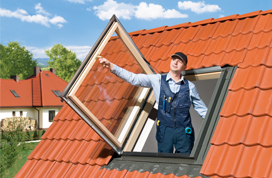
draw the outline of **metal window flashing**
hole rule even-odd
[[[183,76],[188,75],[193,75],[206,73],[219,72],[223,70],[220,66],[213,66],[215,67],[203,68],[199,69],[195,69],[184,71],[182,73]]]
[[[124,156],[120,157],[114,157],[112,161],[108,164],[103,166],[102,168],[105,168],[109,170],[113,170],[114,169],[120,171],[126,170],[129,172],[137,171],[142,173],[146,172],[150,172],[151,174],[155,174],[159,173],[165,175],[174,174],[174,175],[179,177],[180,176],[188,175],[190,177],[198,177],[198,176],[207,178],[205,177],[207,176],[203,176],[200,172],[202,165],[192,164],[191,164],[187,158],[188,162],[182,161],[184,162],[180,161],[182,159],[176,158],[167,158],[149,157],[143,156],[145,157],[127,157],[129,156],[123,157]]]
[[[207,127],[203,127],[203,129],[200,133],[206,132],[206,137],[202,140],[202,144],[201,145],[206,149],[201,149],[197,158],[196,163],[200,164],[204,164],[203,163],[208,152],[210,147],[210,141],[213,134],[220,118],[220,113],[228,93],[228,88],[237,68],[237,66],[233,66],[235,67],[226,67],[225,70],[225,76],[222,76],[221,80],[216,87],[216,91],[213,102],[214,101],[218,101],[215,103],[216,102],[210,103],[214,105],[215,105],[213,110],[214,111],[209,114],[210,116],[208,117],[211,117],[210,122],[204,124],[209,126]]]
[[[204,161],[210,146],[210,141],[216,127],[218,121],[220,117],[220,112],[223,105],[228,92],[228,87],[237,67],[226,67],[221,69],[218,68],[216,69],[221,70],[221,74],[215,87],[214,93],[213,94],[211,98],[211,101],[208,107],[208,111],[201,127],[198,138],[196,139],[195,144],[191,153],[190,156],[191,157],[195,158],[195,164],[203,164]],[[214,68],[209,71],[216,72]]]

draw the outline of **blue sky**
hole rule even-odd
[[[12,41],[17,41],[24,46],[34,54],[34,58],[47,58],[43,49],[48,49],[54,45],[60,43],[69,49],[77,53],[77,57],[82,61],[106,26],[112,14],[116,14],[124,27],[129,32],[136,31],[142,29],[149,29],[167,25],[170,26],[188,22],[194,22],[210,18],[217,18],[237,14],[242,14],[260,10],[268,10],[272,8],[272,0],[211,0],[199,1],[193,0],[189,1],[177,0],[147,0],[141,1],[135,0],[133,1],[123,0],[37,0],[1,0],[0,9],[0,40],[1,44],[6,45]]]

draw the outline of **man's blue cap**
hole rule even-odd
[[[186,66],[187,64],[187,57],[184,53],[180,52],[177,52],[170,57],[174,57],[174,56],[178,57],[185,62]]]

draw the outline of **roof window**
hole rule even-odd
[[[58,97],[62,96],[61,95],[61,92],[58,90],[52,90],[53,93]]]
[[[13,95],[17,98],[21,98],[20,97],[16,92],[15,90],[10,90]]]
[[[157,153],[155,136],[156,118],[156,110],[151,111],[155,103],[155,99],[154,94],[151,89],[147,88],[133,86],[116,77],[108,70],[103,68],[98,60],[99,56],[105,56],[108,60],[125,69],[134,73],[154,74],[154,72],[148,64],[139,50],[118,20],[114,15],[113,17],[71,80],[63,91],[61,98],[104,140],[115,150],[118,155],[139,157],[140,156],[164,156],[171,157],[171,161],[173,157],[183,157],[185,161],[197,164],[202,164],[207,152],[210,139],[219,118],[219,114],[228,90],[228,86],[235,71],[235,67],[228,67],[222,68],[218,66],[188,71],[184,71],[183,76],[190,81],[194,81],[195,85],[199,85],[199,91],[203,97],[207,99],[208,110],[205,119],[194,117],[195,132],[197,135],[191,154]],[[118,54],[114,54],[108,55],[108,50],[114,46]],[[116,32],[117,36],[113,36]]]
[[[108,60],[113,61],[128,70],[131,70],[136,73],[154,74],[153,72],[146,62],[144,57],[125,30],[117,18],[114,15],[106,28],[103,32],[74,76],[63,91],[62,99],[82,117],[86,123],[96,131],[119,155],[121,153],[139,114],[144,113],[142,110],[144,104],[152,89],[147,88],[132,86],[125,82],[121,81],[108,70],[104,70],[98,60],[99,56],[103,56],[107,57],[107,51],[116,41],[120,42],[116,48],[117,51],[122,53],[122,58],[117,58],[112,56],[108,56]]]

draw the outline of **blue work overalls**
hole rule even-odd
[[[175,94],[172,92],[166,79],[166,75],[161,75],[161,83],[159,103],[158,107],[157,128],[156,138],[158,143],[158,152],[173,153],[173,147],[175,147],[177,153],[185,153],[190,154],[194,144],[194,130],[192,126],[191,121],[189,110],[191,105],[189,93],[189,84],[188,80],[184,79],[181,84],[179,92]],[[189,128],[188,127],[192,129],[191,134],[185,133],[185,128]]]

